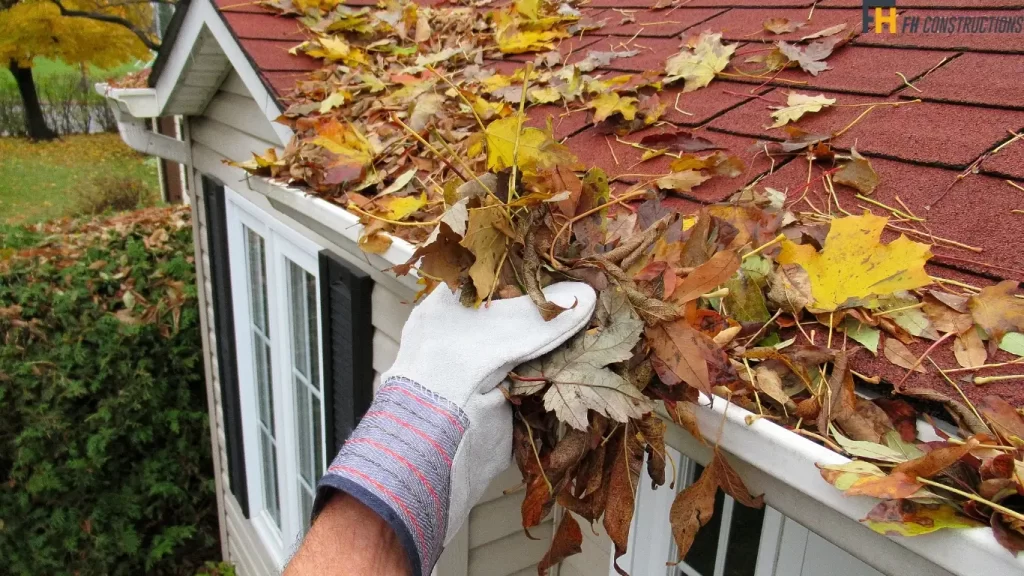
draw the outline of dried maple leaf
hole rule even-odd
[[[658,150],[666,150],[672,152],[698,152],[708,150],[719,150],[724,148],[701,136],[695,136],[692,132],[685,130],[674,130],[645,135],[638,143],[642,146]]]
[[[565,346],[517,368],[515,372],[526,379],[541,379],[552,384],[544,395],[544,406],[562,421],[579,430],[585,430],[588,425],[587,410],[593,410],[618,422],[624,422],[631,418],[638,418],[652,409],[652,405],[643,394],[621,376],[607,368],[608,364],[624,361],[632,356],[632,349],[639,339],[643,329],[643,323],[629,305],[613,305],[608,307],[616,311],[606,326],[585,331],[574,338]],[[609,290],[600,295],[604,302],[626,298],[620,292]]]
[[[487,145],[487,169],[497,172],[516,165],[526,175],[536,174],[542,170],[562,165],[571,167],[577,163],[576,158],[562,145],[555,141],[546,131],[530,127],[523,127],[524,117],[517,113],[508,117],[491,122],[486,128],[485,134]]]
[[[956,336],[953,343],[953,348],[954,356],[960,366],[966,368],[975,368],[984,365],[987,358],[987,354],[984,343],[976,330],[968,330],[963,333]]]
[[[652,481],[652,489],[665,484],[665,471],[666,461],[665,438],[666,424],[660,417],[652,413],[645,416],[637,425],[646,445],[648,474]]]
[[[574,65],[582,72],[590,72],[598,68],[606,66],[613,60],[619,58],[627,58],[635,56],[640,52],[636,50],[618,51],[601,51],[589,50],[586,57]]]
[[[1024,301],[1015,297],[1014,292],[1017,287],[1017,282],[1006,280],[995,285],[983,288],[979,294],[969,298],[968,307],[973,318],[977,325],[986,331],[989,337],[989,349],[993,354],[1006,332],[1018,332],[1024,330]]]
[[[809,308],[818,311],[832,311],[873,295],[887,295],[900,290],[909,290],[925,286],[933,282],[923,266],[931,255],[930,246],[912,241],[901,235],[898,239],[887,245],[880,244],[880,237],[888,219],[867,213],[861,216],[851,216],[833,219],[821,253],[812,246],[796,244],[784,239],[777,261],[782,264],[799,264],[808,274],[814,300]]]
[[[830,68],[824,59],[831,55],[836,46],[847,40],[847,36],[832,36],[827,38],[815,41],[803,46],[782,41],[776,43],[777,50],[792,63],[796,63],[805,71],[815,76],[821,72]]]
[[[703,32],[697,39],[693,46],[668,59],[665,66],[666,74],[665,82],[670,83],[681,79],[685,80],[683,92],[690,92],[706,86],[713,80],[716,74],[722,71],[728,66],[730,59],[737,48],[737,44],[723,44],[721,40],[722,34],[716,33]]]
[[[550,568],[558,564],[568,557],[582,552],[582,546],[583,536],[579,525],[571,513],[566,512],[563,516],[555,533],[550,547],[541,560],[537,567],[539,576],[545,576]]]
[[[818,112],[836,103],[836,99],[826,97],[822,94],[815,96],[801,94],[794,92],[790,92],[787,98],[787,106],[776,109],[771,115],[776,121],[769,128],[778,128],[790,122],[794,122],[801,118],[806,113]]]
[[[620,114],[626,121],[635,119],[637,111],[637,98],[633,97],[621,97],[617,92],[607,92],[602,94],[588,103],[588,107],[594,109],[594,120],[598,122],[602,121],[615,114]]]
[[[774,17],[763,21],[762,26],[765,31],[775,34],[784,34],[791,33],[805,26],[806,23],[792,21],[786,18]]]
[[[842,23],[828,27],[819,31],[803,37],[799,40],[804,41],[825,37],[832,36],[841,32],[847,28],[847,23]]]
[[[850,160],[839,168],[832,177],[833,182],[851,187],[866,195],[871,195],[879,184],[879,178],[868,159],[862,156],[853,148]]]
[[[462,279],[467,269],[472,265],[473,259],[472,253],[460,245],[462,237],[454,232],[446,223],[442,222],[438,227],[438,235],[432,243],[419,246],[405,264],[397,265],[392,268],[398,276],[408,274],[412,267],[418,262],[420,268],[426,275],[443,280],[454,293],[462,283]]]

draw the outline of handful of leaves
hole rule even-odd
[[[576,517],[603,523],[619,557],[624,554],[645,455],[648,475],[656,486],[666,483],[665,416],[701,439],[695,416],[700,403],[729,401],[751,412],[748,420],[766,419],[856,459],[847,465],[822,467],[822,477],[840,489],[883,499],[864,521],[879,532],[910,534],[986,522],[1008,550],[1024,549],[1024,484],[1021,480],[1024,421],[1012,407],[994,397],[982,405],[894,382],[896,393],[944,404],[963,432],[958,439],[937,428],[932,442],[917,436],[918,404],[894,396],[868,400],[855,394],[855,379],[879,383],[851,368],[854,354],[877,354],[909,372],[926,371],[930,352],[945,342],[972,371],[1001,349],[1024,356],[1024,306],[1008,283],[978,290],[936,285],[925,269],[931,247],[903,236],[933,237],[913,219],[851,214],[840,206],[833,184],[851,187],[867,197],[879,180],[865,157],[832,151],[828,135],[806,134],[788,124],[835,104],[834,98],[794,94],[771,115],[792,137],[774,148],[832,167],[821,176],[835,199],[824,211],[796,212],[784,192],[753,187],[738,191],[729,202],[695,209],[683,195],[711,180],[737,177],[747,169],[743,162],[703,136],[672,128],[628,144],[644,150],[640,162],[671,155],[670,172],[618,188],[601,169],[585,166],[554,136],[555,128],[531,122],[525,108],[553,103],[588,111],[602,133],[624,135],[656,124],[668,106],[658,96],[664,84],[682,81],[684,93],[704,88],[728,66],[736,46],[721,43],[721,34],[703,33],[666,60],[665,70],[610,77],[588,74],[611,60],[635,56],[633,51],[592,52],[575,64],[564,64],[555,42],[597,28],[571,5],[525,0],[487,13],[461,8],[431,9],[397,1],[374,11],[326,1],[312,4],[273,0],[266,4],[298,16],[317,37],[295,48],[326,63],[299,85],[282,120],[297,134],[281,156],[272,150],[241,167],[302,185],[358,214],[365,227],[359,244],[366,252],[383,253],[398,236],[418,246],[409,261],[393,269],[401,275],[416,271],[424,293],[434,289],[458,290],[465,306],[486,306],[495,299],[529,295],[548,320],[564,310],[544,298],[542,287],[563,280],[587,281],[600,295],[589,328],[552,353],[513,369],[507,391],[515,410],[514,451],[527,488],[521,514],[525,530],[540,524],[556,504],[567,510],[539,572],[580,551],[582,536]],[[670,523],[682,559],[711,514],[719,488],[745,505],[760,506],[718,450],[700,478],[676,497]],[[771,70],[799,66],[813,75],[825,69],[824,58],[848,39],[839,26],[803,37],[803,45],[780,43],[764,64]],[[484,60],[539,50],[536,60],[505,75],[483,67]],[[934,342],[921,357],[907,347],[922,341]],[[902,232],[886,245],[882,233]]]

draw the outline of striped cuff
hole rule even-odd
[[[328,499],[333,489],[348,493],[376,512],[392,526],[408,555],[414,576],[428,576],[441,553],[447,528],[452,461],[469,422],[463,411],[450,401],[405,378],[391,377],[378,392],[372,405],[319,482],[314,517]]]

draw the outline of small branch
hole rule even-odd
[[[161,44],[150,39],[146,31],[140,29],[128,19],[114,15],[95,12],[68,9],[58,0],[49,0],[58,7],[61,15],[67,17],[76,17],[89,19],[97,21],[115,24],[125,28],[137,36],[140,41],[149,49],[155,51],[160,51]]]
[[[982,504],[1002,513],[1024,522],[1024,514],[1020,513],[978,496],[923,477],[917,477],[917,482],[945,490]]]
[[[898,391],[900,387],[914,370],[923,363],[923,362],[929,355],[935,349],[943,342],[957,333],[953,332],[948,332],[937,340],[926,350],[922,356],[918,358],[915,362],[909,369],[905,375],[895,387]]]

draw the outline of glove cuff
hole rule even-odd
[[[452,461],[469,423],[464,412],[454,403],[405,378],[390,376],[379,390],[372,405],[319,482],[313,514],[314,520],[334,490],[344,491],[372,509],[390,524],[407,552],[414,576],[428,576],[441,553],[448,524]]]

